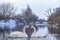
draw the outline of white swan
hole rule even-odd
[[[15,31],[15,32],[10,33],[9,37],[29,37],[26,35],[27,34],[19,31]]]
[[[25,31],[26,28],[30,26],[28,25],[26,25],[23,30],[23,32],[17,31],[10,33],[9,37],[28,37],[28,36]],[[42,37],[46,36],[46,34],[40,33],[38,33],[38,30],[36,33],[36,28],[33,26],[30,27],[34,29],[34,31],[31,36],[32,37]]]
[[[12,32],[10,33],[9,37],[28,37],[25,31],[26,28],[30,26],[28,25],[26,25],[23,30],[23,32],[18,31]],[[34,29],[34,32],[36,32],[36,30],[34,26],[30,27]]]
[[[48,33],[41,32],[40,28],[38,28],[38,30],[34,33],[30,36],[32,37],[46,37]],[[43,30],[42,29],[42,31],[43,31]]]
[[[34,33],[30,36],[33,37],[46,37],[47,34],[41,33],[36,33],[38,32]]]

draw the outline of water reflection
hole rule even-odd
[[[42,33],[47,34],[47,36],[42,38],[18,38],[18,40],[60,40],[60,36],[57,35],[56,37],[56,34],[53,34],[49,33],[48,28],[47,27],[41,28],[43,27],[39,27],[37,31],[38,33]],[[0,34],[0,40],[3,40],[3,34]],[[9,34],[6,33],[6,38]],[[11,39],[12,39],[12,38],[11,37]],[[15,40],[16,38],[15,39],[13,38]],[[5,39],[4,38],[4,40],[5,40]]]
[[[60,40],[60,37],[56,37],[56,40]]]

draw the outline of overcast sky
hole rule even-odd
[[[22,9],[26,9],[28,3],[34,14],[35,13],[38,17],[39,15],[39,19],[40,18],[44,19],[42,18],[47,19],[47,17],[43,14],[47,12],[44,11],[47,10],[49,8],[53,9],[60,6],[60,1],[58,0],[0,0],[0,3],[5,2],[9,2],[13,4],[17,9],[17,12],[20,13]]]

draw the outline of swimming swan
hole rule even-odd
[[[41,32],[39,27],[38,30],[30,36],[33,37],[46,37],[48,33]]]
[[[34,33],[30,36],[33,37],[46,37],[47,34],[41,33],[36,33],[38,32]]]
[[[25,31],[26,28],[30,26],[28,25],[26,25],[23,30],[23,32],[18,31],[12,32],[10,33],[9,37],[28,37],[28,36]],[[36,32],[36,30],[34,26],[32,26],[30,27],[34,29],[34,32]]]
[[[9,37],[29,37],[26,35],[27,34],[19,31],[15,31],[15,32],[10,33]]]

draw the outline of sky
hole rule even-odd
[[[27,8],[27,5],[29,5],[33,12],[34,13],[40,18],[45,19],[49,18],[44,14],[47,14],[45,11],[50,8],[52,9],[56,8],[60,6],[60,0],[0,0],[0,3],[6,3],[4,2],[8,3],[8,2],[15,6],[17,10],[18,13],[21,13],[22,10]]]

